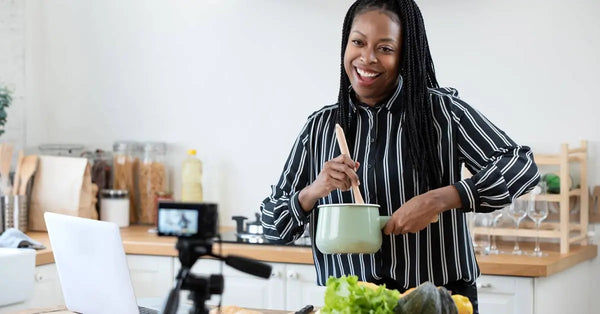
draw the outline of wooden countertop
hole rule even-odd
[[[579,263],[595,258],[597,254],[597,245],[579,246],[573,245],[568,254],[559,254],[558,249],[550,245],[541,247],[549,254],[545,257],[519,256],[504,254],[483,256],[477,254],[477,258],[482,274],[487,275],[500,275],[530,277],[543,277],[558,273]],[[238,244],[224,243],[222,247],[222,255],[235,254],[263,261],[270,262],[313,264],[312,251],[310,247],[300,247],[269,245]],[[154,233],[148,232],[149,226],[133,226],[121,229],[121,233],[125,252],[131,254],[167,256],[179,256],[175,247],[176,238],[168,237],[159,237]],[[54,260],[47,232],[27,232],[31,238],[44,244],[48,249],[37,251],[36,265],[52,264]],[[527,243],[521,243],[522,249],[532,251]],[[510,251],[512,247],[499,245],[500,250]],[[216,244],[212,250],[219,253],[219,248]]]
[[[278,245],[259,245],[243,244],[223,243],[221,253],[224,255],[232,254],[239,255],[263,261],[270,262],[313,264],[311,247],[282,246]],[[159,256],[170,256],[177,257],[179,252],[175,249],[176,237],[160,237],[155,233],[147,231],[151,228],[147,226],[132,226],[130,227],[121,229],[121,236],[126,254],[154,255]],[[47,249],[37,251],[36,261],[36,265],[41,265],[54,263],[54,259],[49,239],[46,232],[35,232],[31,231],[26,234],[33,239],[45,245]],[[216,243],[213,248],[214,253],[219,253],[219,247]]]

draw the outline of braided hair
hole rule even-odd
[[[401,96],[394,101],[402,103],[400,114],[404,117],[401,123],[406,124],[408,143],[407,151],[408,161],[417,174],[421,191],[441,186],[441,168],[432,114],[428,102],[428,88],[434,88],[438,87],[433,64],[429,49],[423,19],[419,9],[413,0],[358,0],[350,6],[343,23],[341,50],[341,64],[340,87],[338,101],[337,121],[343,128],[349,139],[348,144],[352,145],[355,132],[356,124],[353,120],[353,114],[349,107],[350,85],[349,77],[344,68],[344,57],[353,21],[356,16],[371,10],[379,10],[392,12],[400,18],[402,37],[400,67],[399,72],[403,77],[403,84]]]

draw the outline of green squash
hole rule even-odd
[[[395,309],[395,314],[436,314],[440,313],[445,314],[457,314],[458,311],[454,302],[449,293],[445,288],[441,287],[438,289],[432,282],[425,282],[416,289],[407,295],[400,298]]]

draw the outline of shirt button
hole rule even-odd
[[[374,143],[375,142],[375,138],[371,137],[370,140],[371,143]]]
[[[373,168],[374,165],[372,164],[368,164],[368,168],[370,169]]]

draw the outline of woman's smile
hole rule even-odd
[[[380,77],[382,73],[362,68],[356,67],[355,65],[354,70],[355,68],[356,81],[359,84],[366,87],[371,85]]]

